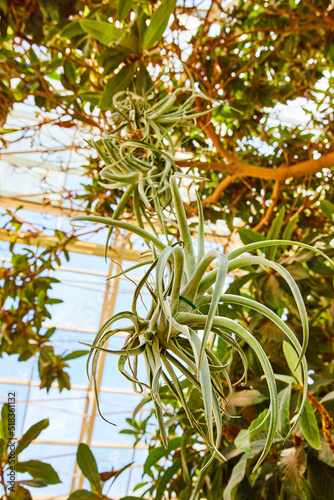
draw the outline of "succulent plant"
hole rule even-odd
[[[77,216],[72,219],[73,223],[84,221],[100,223],[129,231],[143,239],[150,248],[150,257],[127,270],[146,266],[143,277],[137,285],[133,296],[132,310],[119,313],[110,318],[102,327],[93,342],[88,360],[94,379],[100,352],[105,351],[119,356],[118,368],[124,376],[132,382],[135,390],[141,392],[146,388],[151,391],[163,443],[167,448],[167,436],[163,415],[163,409],[159,396],[159,386],[161,378],[182,406],[192,426],[197,428],[212,451],[212,459],[216,454],[224,461],[224,457],[219,449],[222,425],[222,414],[227,414],[226,407],[230,399],[234,384],[247,382],[247,357],[237,339],[242,340],[252,348],[262,367],[268,387],[270,398],[269,410],[265,418],[269,418],[269,428],[266,442],[255,468],[259,466],[269,451],[274,439],[278,420],[278,403],[275,376],[268,357],[255,336],[234,320],[218,315],[218,307],[220,303],[243,305],[260,313],[281,329],[298,356],[297,367],[301,366],[303,377],[303,395],[299,411],[289,433],[293,431],[304,408],[307,393],[308,371],[305,356],[309,335],[308,320],[304,303],[296,282],[284,267],[260,255],[252,256],[250,252],[277,245],[298,245],[318,253],[333,265],[331,259],[318,249],[303,243],[298,243],[288,240],[273,240],[259,241],[237,249],[226,255],[213,248],[205,253],[204,219],[199,196],[198,200],[198,251],[196,256],[176,176],[170,176],[169,183],[173,203],[172,208],[181,238],[167,245],[158,236],[128,222],[96,216]],[[223,293],[227,273],[248,266],[259,266],[277,272],[288,284],[298,309],[303,330],[303,341],[301,345],[295,334],[277,314],[264,305],[247,297]],[[214,353],[216,338],[220,338],[241,357],[245,372],[240,380],[232,384],[228,374],[229,361],[223,366]],[[179,381],[180,375],[201,391],[204,422],[197,421],[188,406]],[[146,317],[141,317],[138,312],[138,302],[141,291],[145,285],[151,295],[151,307]],[[122,350],[112,350],[105,347],[109,339],[119,331],[128,333]],[[139,380],[137,374],[137,365],[139,357],[144,358],[147,372],[147,384]],[[117,321],[129,319],[131,326],[115,328]],[[155,271],[154,287],[150,278]],[[212,269],[214,260],[218,264]]]
[[[182,172],[175,162],[175,146],[172,134],[175,127],[190,127],[196,124],[196,118],[208,112],[209,110],[198,112],[192,108],[196,98],[207,99],[204,94],[190,89],[179,89],[154,103],[154,94],[140,96],[132,92],[119,92],[113,96],[113,104],[114,112],[111,116],[111,121],[114,126],[113,133],[107,134],[99,140],[88,142],[95,148],[105,165],[101,173],[101,185],[109,189],[124,189],[124,192],[113,214],[112,218],[117,220],[123,212],[131,197],[137,223],[140,227],[144,228],[144,222],[150,226],[153,232],[157,234],[155,226],[152,222],[150,216],[156,217],[162,231],[165,231],[164,219],[171,201],[171,195],[169,181],[171,175]],[[176,106],[176,100],[181,92],[184,102]],[[107,247],[112,231],[112,227],[107,238]]]

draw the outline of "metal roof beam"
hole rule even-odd
[[[105,248],[104,245],[100,245],[93,243],[77,240],[76,241],[70,242],[66,245],[66,249],[71,252],[89,255],[94,255],[104,257]],[[141,252],[121,247],[108,248],[107,256],[111,259],[115,260],[138,261],[141,256]],[[28,238],[31,245],[36,245],[38,241],[40,246],[47,247],[56,245],[60,241],[56,238],[51,236],[41,235],[37,237],[32,237],[30,233],[19,232],[17,240],[18,243],[26,243],[26,239]],[[11,241],[13,234],[4,229],[0,229],[0,241]]]

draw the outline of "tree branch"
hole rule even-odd
[[[212,204],[217,203],[224,190],[228,187],[231,182],[238,178],[238,175],[228,175],[230,176],[225,177],[217,186],[213,193],[202,201],[202,206],[205,207],[210,204]]]
[[[271,202],[264,216],[260,222],[260,223],[256,225],[253,229],[255,231],[259,231],[263,226],[268,224],[271,218],[274,208],[277,204],[280,196],[280,181],[275,181],[275,183],[272,195],[270,200]]]
[[[179,161],[177,162],[178,166],[189,168],[193,166],[203,170],[213,170],[237,175],[239,177],[250,177],[269,180],[276,180],[283,181],[289,178],[295,178],[321,171],[325,168],[331,169],[334,165],[334,152],[332,152],[315,159],[309,160],[293,165],[284,166],[276,168],[260,167],[240,161],[232,157],[234,159],[230,163],[218,162]],[[232,155],[228,154],[230,158]]]
[[[212,142],[217,151],[226,161],[217,162],[177,161],[177,166],[189,168],[193,166],[203,170],[211,170],[229,173],[238,177],[250,177],[269,180],[284,181],[289,178],[295,178],[321,171],[325,168],[332,168],[334,165],[334,152],[323,155],[319,158],[305,161],[292,165],[283,166],[276,168],[261,167],[242,161],[237,158],[225,148],[212,122],[210,122],[210,117],[207,115],[198,119],[198,122],[207,138],[211,139]],[[204,111],[198,98],[196,103],[198,111]]]

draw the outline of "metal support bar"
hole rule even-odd
[[[77,241],[70,242],[66,245],[66,249],[70,252],[99,256],[104,257],[105,248],[104,245],[100,245],[88,242],[76,240]],[[141,252],[121,247],[114,247],[112,248],[108,248],[107,256],[111,259],[116,260],[137,261],[141,256]],[[22,243],[26,243],[23,238],[29,238],[30,244],[36,245],[38,241],[41,247],[55,246],[60,241],[56,238],[51,236],[42,235],[38,237],[31,237],[31,235],[19,232],[18,235],[17,242]],[[0,229],[0,241],[11,241],[12,234],[4,229]],[[118,272],[119,268],[115,271]]]
[[[35,211],[42,213],[67,217],[71,217],[77,215],[83,215],[87,212],[76,207],[69,207],[52,204],[52,200],[47,204],[35,201],[31,201],[31,198],[28,199],[23,195],[19,197],[0,196],[0,204],[5,208],[14,209],[19,205],[23,204],[26,210]],[[230,243],[230,237],[218,235],[213,232],[205,231],[205,241],[218,243],[224,247],[230,244],[231,242],[240,246],[240,241],[238,237],[234,243],[235,236]],[[119,219],[137,225],[137,221],[130,217]],[[145,220],[144,224],[144,228],[150,232],[151,229]],[[195,240],[198,235],[196,230],[193,230],[192,235]],[[159,232],[160,227],[153,219],[153,223]],[[97,215],[92,212],[91,215]],[[38,198],[39,194],[35,196]]]
[[[96,441],[91,441],[89,444],[90,447],[108,448],[129,449],[133,449],[133,444],[129,443],[105,442]],[[77,441],[65,440],[48,440],[38,439],[33,441],[35,445],[36,444],[60,445],[72,446],[76,446],[78,445]],[[135,449],[147,449],[150,447],[145,444],[137,444]],[[74,474],[79,475],[75,470]],[[70,491],[72,492],[77,490],[75,489]],[[83,486],[81,485],[79,489]]]
[[[24,209],[30,211],[59,216],[64,216],[71,217],[77,215],[81,215],[86,214],[84,210],[80,209],[74,205],[74,207],[69,207],[57,205],[51,199],[49,203],[34,201],[34,198],[38,200],[42,197],[44,198],[43,194],[37,194],[28,197],[23,195],[17,196],[0,196],[1,207],[2,206],[7,209],[14,209],[18,206],[24,204]]]
[[[84,414],[80,435],[79,442],[80,443],[85,441],[88,446],[91,445],[93,431],[97,410],[97,402],[94,393],[94,381],[92,376],[89,386],[86,399]],[[111,291],[111,282],[107,281],[103,306],[101,315],[100,328],[113,313],[116,301],[119,279],[119,277],[113,281],[113,286]],[[97,372],[95,380],[97,394],[99,394],[101,386],[105,361],[106,357],[106,353],[102,352],[100,356]],[[78,466],[76,462],[71,488],[71,493],[79,489],[82,489],[84,478],[83,474],[78,475],[79,471]],[[112,273],[116,263],[110,263],[109,273]]]
[[[131,389],[121,388],[105,387],[101,387],[99,392],[107,393],[116,394],[139,395]],[[0,384],[10,385],[27,386],[27,381],[21,380],[2,378],[0,378]],[[88,386],[79,385],[71,384],[71,389],[81,391],[88,391]],[[36,387],[40,387],[40,382],[36,381],[32,381],[30,385]],[[53,388],[59,388],[58,383],[54,382],[51,386]],[[6,394],[6,401],[8,399]]]

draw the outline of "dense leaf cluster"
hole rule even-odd
[[[56,265],[60,265],[60,255],[64,254],[67,259],[70,258],[66,249],[67,240],[62,232],[57,232],[59,242],[45,249],[41,248],[38,239],[38,232],[32,231],[26,235],[22,247],[18,249],[19,233],[23,223],[17,213],[8,211],[3,217],[6,221],[5,226],[10,236],[10,261],[3,260],[0,270],[0,309],[1,313],[0,326],[0,356],[6,355],[18,355],[18,361],[25,361],[34,356],[38,356],[38,370],[41,382],[40,387],[49,390],[53,382],[58,381],[59,390],[70,389],[70,376],[65,370],[68,366],[67,361],[74,358],[78,352],[71,353],[55,354],[52,344],[52,335],[55,331],[55,327],[47,329],[42,325],[46,319],[51,319],[50,306],[62,302],[62,300],[50,296],[50,292],[59,281],[51,275]]]

